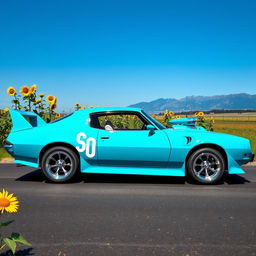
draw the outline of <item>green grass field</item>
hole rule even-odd
[[[251,146],[254,153],[255,155],[256,153],[256,121],[247,121],[223,120],[217,120],[215,119],[214,127],[214,131],[218,132],[231,134],[247,138],[251,141]]]
[[[6,152],[4,148],[0,148],[0,160],[4,158],[10,158],[11,156]]]

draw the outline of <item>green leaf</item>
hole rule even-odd
[[[4,238],[3,240],[7,247],[8,246],[11,250],[13,254],[14,254],[16,250],[16,242],[13,240],[9,238]]]
[[[24,237],[18,233],[12,233],[11,235],[11,239],[15,241],[16,242],[29,246],[31,246],[31,244],[27,241],[26,241]]]
[[[14,222],[14,220],[12,220],[7,222],[1,223],[0,222],[0,227],[4,227],[9,225],[10,224]]]

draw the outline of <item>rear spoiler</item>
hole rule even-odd
[[[46,123],[40,116],[33,112],[29,112],[16,110],[9,110],[12,121],[12,127],[11,132],[14,132],[26,129],[30,129],[34,127],[37,127],[45,125]]]

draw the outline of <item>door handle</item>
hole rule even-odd
[[[101,139],[109,139],[109,136],[102,136]]]

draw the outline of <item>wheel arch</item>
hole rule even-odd
[[[39,167],[41,167],[41,164],[44,153],[49,149],[53,147],[60,146],[66,147],[70,149],[78,156],[79,164],[80,166],[80,156],[78,152],[74,146],[68,143],[62,142],[53,142],[55,143],[50,143],[44,146],[41,150],[39,156]]]
[[[186,157],[185,164],[186,162],[186,171],[187,169],[187,163],[190,156],[196,151],[203,148],[212,148],[220,152],[221,154],[224,158],[225,166],[225,170],[228,170],[228,159],[226,151],[220,146],[216,144],[210,143],[202,143],[204,144],[200,144],[192,148],[188,153]]]

